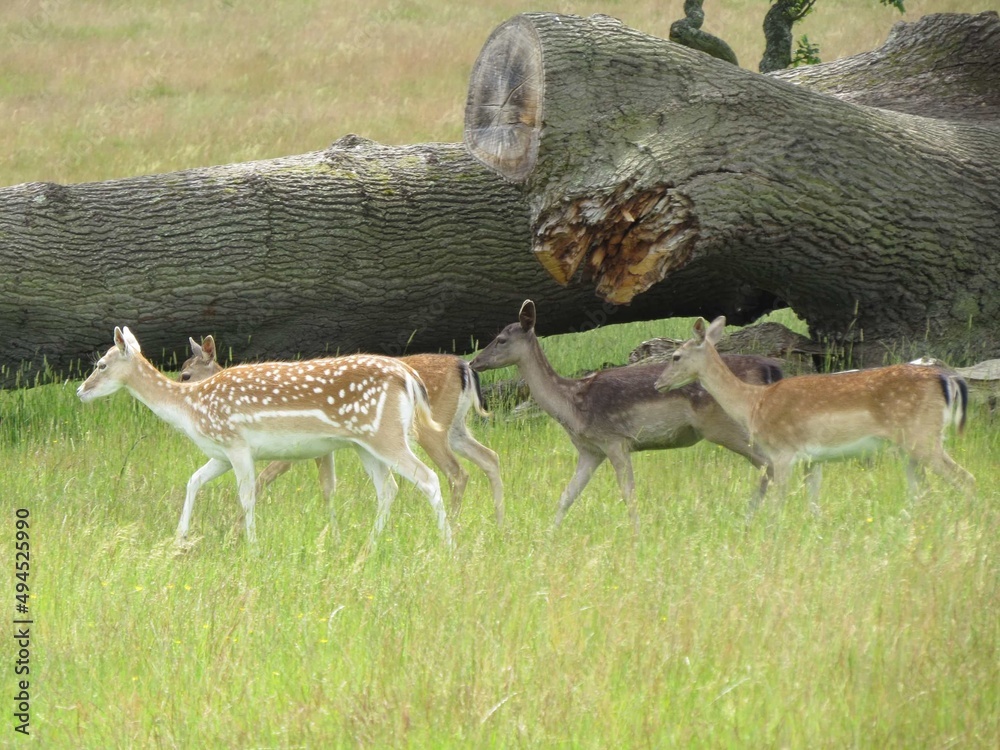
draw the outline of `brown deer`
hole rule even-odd
[[[630,452],[667,449],[690,446],[705,438],[748,458],[757,468],[766,467],[765,457],[750,446],[747,434],[701,387],[691,386],[664,395],[652,387],[665,365],[635,365],[605,370],[579,379],[558,376],[543,353],[535,333],[536,313],[534,302],[528,300],[522,305],[518,322],[507,326],[470,364],[477,371],[516,365],[537,404],[565,429],[579,454],[575,473],[559,500],[555,521],[557,527],[598,466],[607,458],[612,464],[634,528],[638,530],[639,520],[634,497],[635,491]],[[777,361],[756,357],[732,355],[725,362],[739,377],[755,383],[770,383],[782,377]],[[763,472],[758,493],[766,492],[769,471]]]
[[[488,476],[494,501],[496,522],[502,527],[504,519],[503,488],[497,454],[477,441],[469,431],[466,420],[471,409],[483,416],[490,416],[483,408],[478,378],[466,361],[456,356],[443,354],[419,354],[400,358],[401,362],[416,372],[426,387],[432,418],[446,429],[447,441],[438,444],[440,436],[437,432],[425,433],[418,430],[417,440],[448,478],[453,516],[459,512],[469,476],[455,457],[456,453],[478,466]],[[181,382],[195,382],[214,375],[224,369],[218,362],[214,338],[209,334],[200,345],[189,337],[192,354],[183,364],[179,376]],[[324,500],[329,504],[336,486],[333,456],[316,458]],[[290,469],[292,461],[275,461],[266,466],[257,479],[257,492]]]
[[[678,347],[655,387],[670,392],[698,381],[734,420],[746,429],[754,445],[772,464],[775,481],[784,493],[793,464],[798,461],[818,462],[809,468],[808,486],[814,511],[821,477],[819,462],[866,452],[884,443],[894,444],[909,455],[907,475],[911,491],[916,494],[924,479],[924,466],[971,493],[975,481],[971,474],[951,459],[943,449],[943,430],[953,422],[961,432],[966,419],[967,387],[962,377],[931,365],[905,364],[865,370],[793,377],[766,386],[744,382],[733,376],[714,347],[724,332],[725,318],[720,316],[709,325],[701,318],[694,325],[693,338]],[[761,498],[756,498],[747,515],[751,519]]]
[[[114,344],[97,363],[94,371],[76,391],[85,403],[124,388],[166,422],[184,432],[210,459],[190,477],[177,533],[178,542],[186,537],[197,493],[204,484],[231,470],[235,472],[249,542],[255,542],[254,510],[256,497],[254,460],[296,460],[325,457],[340,447],[353,444],[375,484],[380,506],[369,544],[373,545],[387,519],[394,493],[389,486],[390,468],[411,481],[428,497],[444,540],[451,545],[451,531],[445,514],[438,477],[412,453],[408,440],[414,421],[422,432],[443,432],[431,416],[424,386],[408,367],[391,358],[363,355],[292,362],[272,362],[235,366],[197,383],[180,383],[165,376],[143,357],[138,340],[127,328],[114,330]]]

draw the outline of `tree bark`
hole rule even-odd
[[[239,359],[317,355],[364,348],[398,355],[410,344],[467,347],[469,335],[490,335],[501,310],[488,310],[495,301],[510,318],[527,289],[538,292],[540,278],[531,262],[514,251],[528,241],[523,202],[499,180],[473,163],[461,146],[447,143],[389,149],[355,137],[346,137],[325,151],[288,158],[72,186],[33,183],[0,190],[0,224],[5,270],[0,279],[0,328],[3,332],[3,363],[10,366],[25,360],[37,366],[42,356],[56,371],[110,344],[113,325],[132,325],[145,350],[162,363],[183,355],[187,337],[213,333]],[[504,259],[503,273],[488,274],[485,258]],[[500,285],[495,298],[481,286],[490,277]],[[435,325],[445,314],[451,320],[445,331]],[[576,289],[567,300],[584,296]],[[454,325],[468,319],[467,329]]]
[[[593,278],[599,295],[617,304],[629,303],[685,270],[742,281],[755,291],[784,301],[809,323],[813,337],[852,347],[855,359],[870,362],[911,349],[964,358],[1000,353],[1000,134],[984,115],[971,122],[946,121],[857,105],[770,77],[757,75],[628,28],[611,18],[524,14],[504,23],[488,40],[473,70],[466,112],[466,139],[474,156],[523,188],[529,205],[533,253],[560,284]],[[969,54],[997,59],[1000,31],[996,13],[930,19],[909,35],[933,46],[935,25],[975,24],[980,45]],[[983,68],[967,101],[992,109],[997,101],[998,78]],[[917,110],[928,104],[913,86],[893,104]],[[938,52],[932,48],[921,55],[929,60]]]
[[[525,250],[530,244],[527,208],[520,191],[472,159],[462,143],[387,147],[350,135],[324,151],[286,158],[70,186],[34,182],[0,190],[0,386],[30,383],[45,366],[64,376],[86,368],[92,355],[110,345],[114,325],[130,325],[153,360],[167,365],[185,357],[187,337],[212,333],[234,360],[310,356],[364,350],[393,355],[424,350],[466,351],[514,319],[526,296],[541,301],[547,332],[584,330],[606,322],[653,318],[675,303],[661,294],[627,308],[615,308],[583,287],[559,289]],[[674,285],[668,292],[697,304],[701,289]],[[719,292],[740,300],[738,288]]]

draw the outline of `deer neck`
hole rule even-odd
[[[727,414],[749,432],[751,417],[758,399],[767,387],[747,383],[738,378],[729,368],[715,349],[712,347],[707,349],[705,367],[699,379],[702,386],[716,401]]]
[[[532,336],[529,342],[529,354],[517,362],[518,369],[532,396],[541,408],[564,426],[572,426],[581,422],[581,416],[574,397],[579,384],[578,380],[563,377],[556,373],[545,356],[536,337]]]
[[[145,405],[159,417],[173,426],[189,433],[192,422],[190,414],[190,403],[185,400],[185,394],[191,387],[177,383],[164,375],[143,357],[139,354],[135,369],[125,383],[126,388],[134,397]]]

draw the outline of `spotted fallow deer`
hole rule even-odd
[[[254,460],[295,460],[326,457],[345,445],[354,445],[375,485],[380,505],[370,541],[373,546],[387,519],[393,496],[389,486],[391,469],[413,482],[428,498],[445,541],[451,544],[451,531],[445,514],[438,477],[412,453],[408,440],[414,420],[421,431],[442,431],[431,416],[424,387],[412,370],[392,358],[364,355],[291,362],[272,362],[235,366],[197,383],[180,383],[165,376],[143,357],[137,338],[126,328],[115,328],[114,344],[97,363],[94,371],[77,390],[84,403],[125,389],[165,421],[184,432],[210,459],[190,477],[177,533],[178,541],[186,537],[197,492],[205,483],[231,470],[235,472],[249,542],[255,542],[254,508],[256,497]]]
[[[734,420],[746,429],[752,441],[773,466],[774,480],[784,493],[793,464],[798,461],[818,463],[809,467],[808,487],[814,512],[821,478],[818,462],[865,452],[883,443],[893,444],[909,455],[907,474],[911,492],[916,494],[924,480],[924,466],[971,493],[975,483],[973,476],[948,456],[943,447],[943,430],[953,422],[961,432],[966,418],[967,386],[960,376],[930,365],[904,364],[872,369],[793,377],[765,386],[741,382],[724,366],[715,346],[725,330],[725,317],[719,317],[709,325],[701,318],[694,324],[693,337],[678,348],[655,386],[666,391],[698,381]],[[749,508],[748,519],[754,516],[760,497]]]
[[[440,437],[438,432],[417,432],[417,440],[448,478],[453,516],[459,512],[469,476],[455,457],[456,453],[478,466],[488,477],[492,491],[497,525],[502,527],[504,519],[503,488],[497,454],[477,441],[469,431],[466,420],[471,409],[483,416],[490,416],[483,407],[478,378],[466,361],[454,355],[440,354],[419,354],[399,358],[402,362],[416,372],[426,387],[432,418],[446,429],[447,442],[440,445],[433,443]],[[192,354],[182,365],[178,378],[183,382],[197,382],[213,375],[224,369],[218,362],[214,338],[209,334],[200,345],[189,337]],[[323,496],[329,505],[336,486],[333,456],[316,459]],[[274,461],[263,470],[257,480],[257,492],[289,470],[291,461]]]
[[[577,470],[560,498],[555,519],[557,527],[598,466],[608,458],[616,472],[618,482],[634,528],[639,529],[630,452],[677,448],[693,445],[703,439],[719,444],[749,459],[758,468],[766,467],[764,456],[750,446],[747,434],[701,387],[691,386],[669,393],[660,393],[652,386],[664,368],[663,364],[641,364],[604,370],[579,379],[559,377],[545,357],[535,333],[536,312],[534,303],[529,299],[522,305],[518,322],[508,325],[470,364],[477,371],[516,365],[537,404],[565,429],[578,452]],[[755,383],[770,383],[782,377],[778,362],[760,357],[732,355],[725,362],[739,377]],[[768,472],[764,470],[757,494],[764,494],[768,483]]]

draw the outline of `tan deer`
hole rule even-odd
[[[599,465],[607,458],[612,464],[635,531],[639,529],[639,518],[635,503],[635,487],[630,452],[686,447],[705,439],[743,455],[759,468],[767,466],[763,455],[750,447],[747,434],[701,387],[693,386],[665,394],[652,387],[665,366],[661,364],[640,364],[604,370],[580,379],[560,377],[545,357],[535,333],[536,313],[534,303],[529,299],[522,304],[518,322],[508,325],[470,364],[477,371],[516,365],[537,404],[565,429],[578,452],[576,472],[560,497],[555,519],[558,526]],[[725,360],[738,376],[757,383],[770,383],[782,376],[776,361],[759,357],[732,355]],[[761,478],[758,494],[765,493],[769,478],[766,473]]]
[[[445,428],[447,441],[439,445],[440,433],[417,431],[417,440],[448,478],[451,497],[452,513],[458,515],[469,476],[455,457],[456,453],[478,466],[488,476],[494,501],[496,523],[502,527],[504,519],[503,488],[497,454],[477,441],[469,431],[466,420],[471,409],[483,416],[490,416],[483,408],[477,376],[465,361],[457,356],[442,354],[419,354],[400,358],[401,362],[414,370],[426,386],[431,413],[434,420]],[[179,378],[183,382],[195,382],[211,376],[223,369],[217,360],[217,351],[213,336],[208,335],[200,345],[189,337],[192,354],[182,365]],[[336,487],[333,457],[316,458],[323,495],[328,505]],[[257,479],[257,492],[290,469],[291,461],[275,461],[266,466]]]
[[[190,477],[177,533],[178,541],[186,538],[197,493],[203,485],[233,469],[235,473],[249,541],[255,542],[254,508],[256,497],[254,460],[294,460],[325,457],[344,445],[354,445],[374,482],[380,505],[370,541],[371,546],[385,525],[394,493],[389,486],[391,469],[411,481],[428,497],[444,540],[451,544],[451,531],[445,514],[438,477],[412,453],[408,440],[414,420],[423,432],[442,431],[431,416],[424,386],[409,368],[388,357],[361,355],[293,362],[272,362],[235,366],[197,383],[180,383],[165,376],[144,358],[137,338],[126,328],[115,328],[113,345],[76,392],[85,403],[124,388],[166,422],[184,432],[210,459]]]
[[[973,476],[948,456],[943,447],[943,431],[951,422],[961,431],[966,420],[967,386],[959,376],[932,366],[908,364],[838,373],[792,377],[764,386],[739,381],[724,365],[714,346],[723,334],[726,319],[720,316],[709,325],[701,318],[694,325],[693,337],[676,350],[655,387],[667,391],[698,381],[749,434],[753,443],[772,464],[776,483],[784,492],[795,461],[818,462],[809,469],[808,486],[814,510],[821,476],[819,462],[865,452],[889,442],[909,455],[907,475],[912,493],[924,482],[924,466],[971,493],[975,483]],[[749,508],[748,519],[753,517],[759,498]]]

